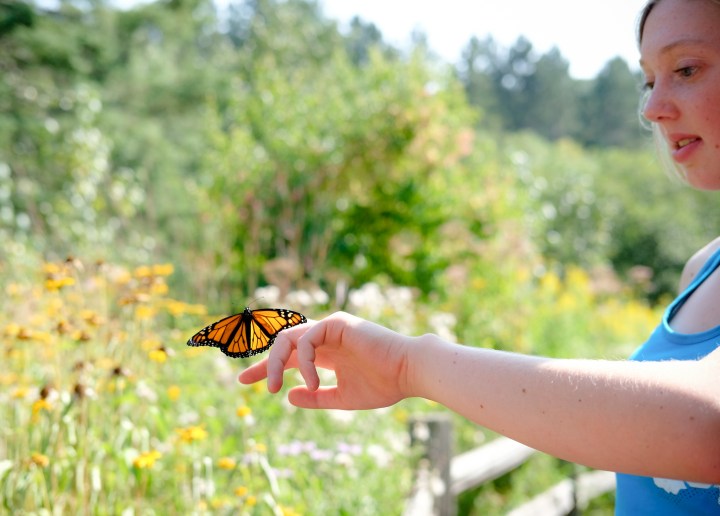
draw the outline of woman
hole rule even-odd
[[[680,295],[668,308],[659,327],[628,361],[552,359],[456,345],[432,335],[408,337],[344,313],[281,332],[267,358],[242,372],[239,381],[249,384],[267,377],[270,392],[280,391],[284,369],[298,367],[307,385],[293,388],[288,394],[291,404],[308,408],[366,409],[388,406],[408,397],[424,397],[442,404],[481,425],[550,454],[592,467],[618,472],[617,514],[649,514],[720,513],[720,456],[720,237],[696,253],[688,262],[682,274]],[[720,2],[716,0],[659,0],[649,2],[643,11],[638,32],[642,66],[649,90],[643,114],[652,123],[687,182],[695,188],[720,191]],[[337,386],[320,387],[316,367],[335,370]]]

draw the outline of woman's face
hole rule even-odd
[[[673,160],[683,168],[688,181],[692,186],[703,189],[720,189],[720,6],[707,0],[661,0],[648,15],[640,45],[641,63],[650,92],[643,113],[648,120],[657,124],[669,148]]]

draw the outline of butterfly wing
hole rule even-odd
[[[218,347],[222,352],[231,357],[248,357],[263,352],[273,344],[275,338],[280,331],[298,324],[304,323],[308,320],[300,313],[285,309],[265,308],[252,311],[247,307],[242,313],[233,315],[220,320],[202,329],[189,339],[187,344],[191,346],[211,346]]]
[[[222,319],[213,323],[199,331],[188,340],[187,345],[192,346],[210,346],[217,347],[230,356],[242,356],[243,348],[243,336],[247,333],[242,329],[247,326],[246,318],[244,313],[239,313]],[[248,350],[247,346],[243,349]],[[233,351],[229,351],[231,347]]]

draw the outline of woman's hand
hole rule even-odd
[[[408,396],[408,354],[413,338],[400,335],[381,326],[342,312],[338,312],[320,321],[313,321],[282,331],[277,337],[266,358],[243,371],[239,377],[241,383],[250,384],[267,377],[269,391],[275,393],[282,387],[284,369],[298,368],[307,385],[292,388],[287,396],[291,404],[305,408],[368,409],[389,406]],[[317,367],[334,370],[337,380],[337,386],[321,387]]]

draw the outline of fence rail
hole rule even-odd
[[[413,491],[406,501],[404,516],[454,516],[457,511],[457,496],[463,492],[493,480],[517,468],[539,451],[507,438],[500,437],[487,444],[456,456],[452,456],[452,423],[446,415],[436,414],[412,419],[409,427],[411,443],[422,447],[423,453],[417,469]],[[563,481],[509,513],[513,516],[564,516],[586,507],[590,500],[615,488],[615,474],[605,471],[591,471]]]

